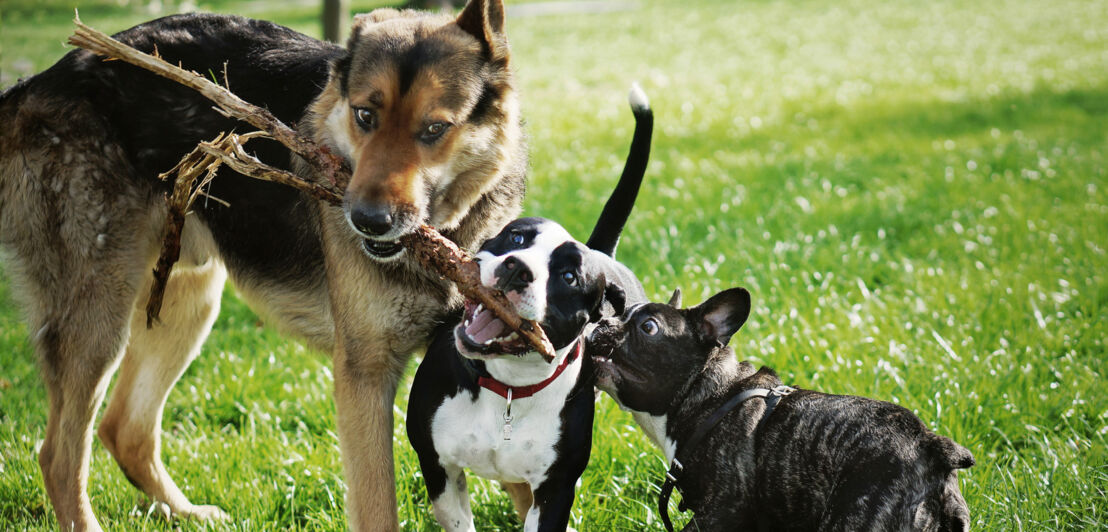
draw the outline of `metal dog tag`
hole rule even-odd
[[[510,442],[512,430],[511,422],[513,418],[511,414],[512,389],[508,387],[506,399],[506,406],[504,416],[504,425],[502,429],[502,439]]]

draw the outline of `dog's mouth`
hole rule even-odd
[[[403,250],[403,246],[397,241],[382,241],[367,239],[363,239],[363,248],[370,256],[379,260],[392,259],[399,255]]]
[[[521,356],[533,350],[527,341],[516,332],[511,329],[491,311],[487,309],[481,304],[467,299],[462,322],[455,328],[455,336],[458,341],[460,350],[465,354],[483,355],[488,356],[507,354]]]
[[[613,385],[620,379],[619,371],[611,357],[611,351],[608,351],[605,355],[593,354],[590,357],[594,364],[597,376],[602,381],[608,381]]]
[[[601,349],[602,353],[592,353],[590,357],[594,365],[599,384],[602,389],[609,387],[613,388],[620,383],[625,381],[635,384],[641,385],[646,383],[648,379],[643,373],[628,365],[625,360],[621,361],[614,358],[615,352],[613,348]]]

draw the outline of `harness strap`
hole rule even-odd
[[[754,430],[758,430],[769,416],[781,398],[795,392],[795,388],[782,385],[772,389],[756,388],[746,390],[733,397],[719,407],[703,422],[699,425],[682,449],[696,449],[703,438],[732,410],[747,400],[757,397],[765,399],[766,407]],[[673,528],[668,511],[668,503],[678,482],[678,477],[683,471],[684,467],[678,459],[676,451],[659,494],[658,510],[667,531],[673,532]],[[686,511],[685,505],[683,500],[679,507],[679,511]]]

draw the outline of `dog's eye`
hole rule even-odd
[[[376,128],[377,124],[377,120],[376,113],[371,109],[358,107],[354,109],[355,119],[358,125],[364,130],[369,131]]]
[[[513,244],[518,245],[523,245],[525,239],[522,233],[512,232],[510,235],[510,240]]]
[[[562,278],[568,285],[572,286],[576,285],[577,281],[577,276],[574,272],[569,271],[562,273]]]
[[[647,335],[652,336],[658,333],[659,327],[656,321],[652,318],[644,321],[640,324],[640,330]]]
[[[450,126],[450,124],[443,122],[436,122],[427,126],[420,135],[420,140],[428,144],[432,143],[439,139],[447,130]]]

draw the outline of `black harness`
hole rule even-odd
[[[702,423],[698,427],[682,448],[687,451],[696,449],[703,438],[732,410],[747,400],[757,397],[763,398],[766,404],[763,414],[757,425],[756,430],[764,423],[782,397],[787,396],[797,390],[791,387],[782,385],[772,389],[762,388],[755,388],[746,390],[738,394],[719,407]],[[658,503],[658,509],[667,531],[673,532],[673,528],[668,512],[668,503],[673,491],[679,480],[678,476],[683,472],[683,464],[677,459],[678,452],[675,452],[674,457],[666,474],[666,479],[662,486]],[[683,500],[678,509],[682,512],[687,510]]]

